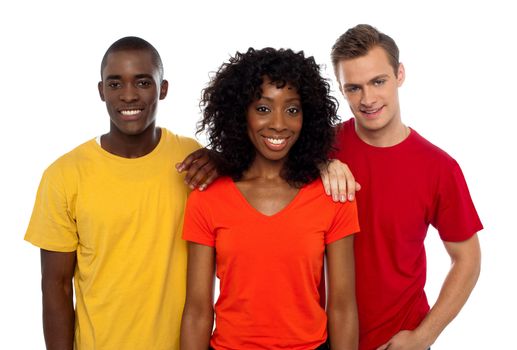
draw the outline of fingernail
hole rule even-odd
[[[332,198],[335,203],[336,201],[337,203],[338,199],[337,195],[332,195]]]
[[[349,201],[353,201],[354,199],[354,195],[350,194],[349,193],[348,198]]]
[[[344,195],[340,195],[340,202],[345,202],[346,200],[346,196]]]
[[[202,184],[204,185],[199,186],[199,190],[201,191],[205,190],[207,186],[205,185],[207,184]]]

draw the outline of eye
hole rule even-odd
[[[152,82],[148,80],[140,80],[138,81],[137,82],[137,86],[140,87],[146,88],[151,86],[152,84]]]
[[[260,113],[265,113],[270,112],[270,109],[266,106],[260,105],[256,107],[256,111],[258,111]]]
[[[121,87],[121,84],[119,82],[113,81],[109,81],[108,83],[107,81],[107,86],[112,89],[115,89]]]
[[[288,108],[287,107],[287,112],[294,115],[299,114],[299,112],[302,110],[298,107],[296,106],[292,106]]]
[[[359,91],[359,87],[355,86],[349,86],[345,88],[345,92],[348,93],[354,93],[358,91]]]
[[[384,79],[378,79],[374,81],[374,86],[381,86],[387,81]]]

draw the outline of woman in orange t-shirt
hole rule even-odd
[[[359,231],[355,202],[335,203],[326,196],[319,175],[319,167],[325,163],[333,141],[332,126],[336,120],[337,102],[329,95],[329,84],[320,76],[319,69],[313,58],[288,50],[267,48],[260,50],[249,49],[246,53],[238,53],[222,66],[203,93],[204,116],[198,131],[207,130],[211,147],[220,153],[217,169],[221,177],[204,192],[196,191],[190,195],[186,209],[183,236],[189,243],[187,294],[181,329],[181,349],[281,349],[300,350],[329,349],[357,349],[358,336],[354,278],[353,234]],[[220,294],[214,308],[213,298],[214,272],[220,280]],[[325,304],[323,268],[325,255],[327,259],[328,287],[326,311]],[[216,326],[213,332],[214,311]]]

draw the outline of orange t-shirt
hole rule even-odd
[[[326,245],[359,231],[356,202],[334,203],[325,193],[320,179],[303,187],[296,196],[284,209],[272,216],[262,214],[250,205],[230,178],[225,177],[218,180],[204,192],[194,191],[188,199],[183,232],[183,239],[216,248],[216,273],[220,281],[220,294],[215,306],[216,326],[209,345],[215,349],[286,349],[297,350],[314,349],[327,339],[327,319],[325,311],[320,302],[319,287],[323,277],[322,272]]]

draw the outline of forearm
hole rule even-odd
[[[328,316],[328,331],[330,342],[330,348],[334,350],[347,350],[352,349],[356,350],[358,347],[358,324],[357,311],[354,303],[345,307],[337,308],[329,303],[327,314]]]
[[[188,306],[183,314],[181,327],[180,348],[182,350],[207,350],[208,348],[213,326],[213,310],[207,310],[203,312],[198,312],[190,310],[189,311]]]
[[[50,281],[42,283],[43,300],[43,326],[46,346],[47,350],[73,350],[75,324],[75,315],[73,303],[73,290],[71,285],[63,286],[63,284]]]
[[[432,345],[444,329],[457,315],[466,302],[472,291],[478,279],[480,268],[480,260],[479,256],[473,256],[463,257],[453,261],[451,268],[442,286],[438,299],[428,314],[415,331],[421,335],[429,346]]]
[[[214,319],[213,298],[215,259],[215,248],[191,242],[189,241],[187,277],[187,291],[185,305],[182,317],[180,341],[180,350],[207,350],[208,348],[213,326]]]

